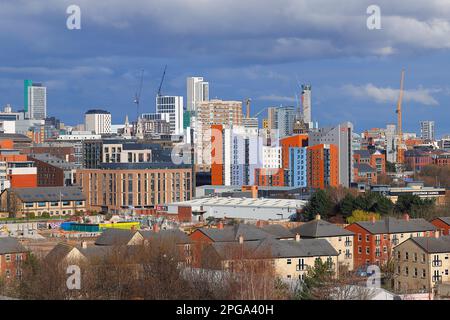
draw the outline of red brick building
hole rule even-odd
[[[432,224],[437,227],[441,234],[442,235],[450,235],[450,217],[438,217],[431,221]]]
[[[355,222],[347,226],[346,229],[354,232],[354,267],[356,268],[360,266],[372,264],[383,265],[392,255],[393,248],[411,237],[435,237],[438,235],[437,228],[432,224],[423,219],[410,219],[408,214],[401,219],[388,217],[383,220],[376,221],[373,219],[370,221]]]
[[[0,237],[0,278],[6,279],[6,281],[16,279],[22,276],[22,262],[26,260],[28,252],[18,241],[16,238],[8,237]]]

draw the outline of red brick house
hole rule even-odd
[[[375,221],[376,220],[356,222],[347,226],[346,229],[354,232],[354,267],[356,268],[360,266],[372,264],[381,265],[385,263],[391,258],[393,248],[411,237],[437,237],[438,233],[437,228],[432,224],[423,219],[412,219],[406,214],[403,219],[399,219],[388,217],[383,220]]]
[[[438,229],[441,233],[441,235],[450,235],[450,217],[438,217],[431,221],[432,224],[438,228]]]
[[[6,281],[14,279],[20,277],[22,273],[21,265],[22,261],[26,260],[28,254],[28,250],[20,244],[16,238],[8,237],[0,237],[0,278],[5,279]]]

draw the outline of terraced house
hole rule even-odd
[[[345,228],[351,231],[355,234],[354,239],[354,267],[372,264],[382,265],[392,257],[393,248],[412,237],[437,237],[439,232],[435,226],[423,219],[410,219],[409,215],[405,214],[402,219],[387,217],[383,220],[376,221],[373,217],[371,221],[354,222]]]
[[[8,237],[0,237],[0,280],[4,279],[8,280],[17,278],[22,275],[22,270],[21,266],[22,262],[26,260],[28,252],[26,248],[22,246],[16,238]]]
[[[322,239],[327,240],[338,253],[339,255],[339,264],[346,267],[349,271],[353,270],[353,243],[354,233],[339,226],[320,219],[322,218],[318,215],[311,221],[290,230],[294,234],[299,234],[302,239]]]
[[[446,284],[450,286],[450,277],[449,273],[450,265],[450,236],[444,236],[437,238],[413,237],[394,248],[395,274],[395,289],[400,292],[408,293],[437,291],[439,287]]]

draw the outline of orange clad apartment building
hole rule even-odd
[[[323,189],[329,186],[335,187],[339,185],[339,157],[338,146],[331,144],[320,144],[314,146],[308,147],[307,152],[308,183],[308,187],[316,189]]]
[[[10,187],[12,188],[37,187],[37,169],[35,166],[33,161],[28,161],[27,155],[23,154],[20,154],[19,150],[14,149],[14,144],[12,140],[0,140],[0,182],[2,190]]]

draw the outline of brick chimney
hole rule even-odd
[[[222,220],[221,222],[220,220],[218,224],[217,225],[218,230],[219,229],[223,229],[224,227]]]
[[[239,244],[243,244],[244,242],[244,237],[241,235],[240,234],[238,240],[239,238]]]
[[[403,218],[405,221],[409,221],[410,219],[410,217],[408,213],[404,213],[406,214],[403,214]]]
[[[373,213],[370,218],[370,221],[373,223],[371,224],[375,224],[376,220],[375,216]]]
[[[153,226],[153,231],[155,232],[159,232],[160,229],[158,224],[156,222]]]
[[[300,241],[300,235],[297,233],[295,236],[295,241],[298,242]]]
[[[320,214],[318,214],[315,216],[315,220],[320,220],[321,218]]]

